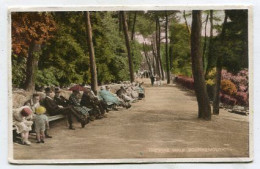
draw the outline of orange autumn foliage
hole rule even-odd
[[[45,42],[52,37],[54,32],[56,28],[55,22],[50,14],[46,12],[14,12],[16,13],[12,13],[11,20],[12,18],[12,52],[16,54],[21,54],[25,56],[27,56],[28,49],[31,43],[43,44]]]

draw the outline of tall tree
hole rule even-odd
[[[219,54],[221,55],[218,55],[217,59],[216,72],[216,80],[215,91],[213,103],[213,114],[214,114],[218,115],[219,113],[219,104],[220,100],[219,96],[221,80],[222,65],[223,59],[223,54]],[[220,44],[224,45],[226,29],[227,21],[228,15],[227,17],[227,13],[225,10],[225,17],[222,28],[221,36],[220,39],[221,37],[221,41],[222,43]]]
[[[154,56],[154,59],[156,66],[155,65],[154,76],[156,74],[160,75],[160,69],[159,60],[157,56],[156,49],[155,51],[156,45],[155,44],[157,43],[153,42],[151,44],[153,56]]]
[[[150,73],[151,75],[152,73],[152,68],[151,61],[148,55],[146,48],[147,45],[144,43],[143,44],[143,50],[146,60]]]
[[[212,62],[213,58],[212,60],[213,54],[213,10],[210,10],[210,35],[209,42],[207,59],[207,63],[205,75],[207,75],[209,71],[212,67]]]
[[[31,45],[29,46],[28,55],[26,66],[26,78],[24,86],[27,91],[34,91],[35,89],[35,84],[36,74],[38,66],[39,52],[40,54],[41,49],[41,45],[36,43],[32,41]]]
[[[52,37],[54,32],[55,32],[56,28],[55,22],[52,17],[49,13],[40,13],[38,12],[34,13],[30,12],[26,12],[22,13],[18,12],[19,13],[12,13],[12,47],[13,53],[22,57],[27,57],[26,72],[26,77],[24,85],[24,89],[31,92],[35,91],[35,78],[37,70],[39,57],[41,50],[41,45],[45,43]]]
[[[186,11],[184,9],[183,14],[183,16],[185,23],[188,33],[189,34],[191,34],[191,31],[187,21],[186,15]]]
[[[158,76],[163,80],[164,80],[164,73],[162,63],[161,56],[160,52],[161,54],[161,30],[159,17],[157,15],[156,19],[157,27],[156,26],[157,30],[156,28],[157,32],[156,30],[157,37],[156,41],[157,53],[158,63],[159,61],[161,75]]]
[[[134,39],[135,33],[135,29],[137,14],[137,13],[135,10],[133,23],[132,27],[132,31],[130,32],[132,32],[131,37],[132,42]]]
[[[202,56],[203,62],[203,68],[205,71],[205,56],[207,44],[207,26],[209,14],[207,14],[205,22],[205,25],[204,32],[205,30],[204,35],[204,39],[203,52]]]
[[[168,69],[172,70],[173,68],[173,45],[170,41],[169,54],[169,58],[170,62],[169,66],[170,68]]]
[[[192,65],[192,69],[194,80],[194,86],[197,100],[198,104],[198,117],[203,119],[210,120],[211,118],[211,110],[207,92],[205,82],[203,70],[201,51],[200,43],[201,37],[201,11],[195,10],[193,11],[192,12],[192,19],[191,40],[191,53]]]
[[[86,13],[86,24],[87,36],[88,34],[87,39],[89,49],[90,63],[91,79],[91,88],[96,95],[97,93],[97,74],[96,67],[95,54],[93,45],[92,36],[92,30],[90,16],[90,14],[87,10]]]
[[[132,59],[131,50],[129,38],[128,33],[128,27],[126,19],[126,16],[124,11],[122,11],[120,12],[122,16],[123,28],[125,39],[126,46],[128,55],[128,60],[130,75],[130,81],[133,82],[134,82],[134,75],[133,66]]]
[[[166,44],[165,49],[166,64],[167,78],[167,84],[170,84],[170,76],[169,63],[168,48],[168,15],[166,10],[165,12],[165,20],[166,18],[165,25],[165,37],[166,41],[165,46]]]

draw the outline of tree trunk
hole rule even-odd
[[[41,50],[41,45],[34,42],[33,41],[29,47],[28,56],[26,66],[26,77],[24,87],[25,90],[30,92],[34,92],[35,90],[35,81],[38,65],[38,61],[39,57],[37,56]]]
[[[183,12],[183,15],[187,29],[189,36],[191,33],[191,31],[187,21],[185,9]]]
[[[170,65],[170,70],[174,69],[173,68],[173,46],[170,42],[169,54],[170,60],[170,64],[169,67]]]
[[[152,42],[152,50],[154,58],[154,60],[156,64],[156,69],[154,71],[154,76],[156,74],[160,75],[160,68],[159,63],[156,52],[155,53],[155,48],[156,48]]]
[[[145,47],[145,45],[147,44],[143,43],[143,50],[147,63],[150,73],[152,73],[152,71],[151,62],[146,50]]]
[[[198,104],[198,117],[203,119],[210,120],[211,118],[211,109],[210,105],[206,88],[203,70],[200,42],[201,38],[201,11],[195,10],[196,11],[192,11],[192,20],[191,41],[191,53],[192,65],[192,69],[194,80],[194,86]]]
[[[157,55],[159,62],[161,75],[158,76],[163,80],[164,80],[164,72],[163,70],[161,57],[160,52],[161,35],[161,31],[160,26],[159,19],[158,16],[156,20],[158,28],[157,29],[157,41],[156,39],[157,43],[156,45],[157,47]]]
[[[165,35],[166,41],[165,46],[166,44],[165,48],[166,54],[165,58],[166,56],[166,64],[167,78],[167,84],[170,84],[170,73],[169,66],[168,47],[168,15],[166,10],[165,12],[166,21],[165,24]]]
[[[210,10],[210,33],[209,44],[208,51],[209,49],[208,54],[208,56],[206,70],[205,75],[206,77],[212,67],[212,59],[213,51],[212,53],[213,45],[213,10]]]
[[[120,12],[118,12],[118,21],[119,31],[119,35],[122,30],[122,14],[121,16]]]
[[[158,23],[156,18],[156,28],[155,37],[155,41],[153,51],[155,51],[155,48],[156,50],[156,52],[153,52],[156,54],[157,70],[157,74],[161,79],[161,75],[160,62],[158,56],[158,50],[157,49],[158,49],[157,45],[159,44],[157,44],[158,38]]]
[[[216,80],[215,91],[213,103],[213,114],[218,115],[219,113],[219,107],[220,97],[219,97],[221,81],[222,64],[223,57],[221,53],[220,56],[219,54],[217,58],[216,73]],[[226,28],[227,18],[226,10],[225,12],[225,17],[222,28],[221,37],[220,36],[221,40],[221,44],[224,45],[224,40]]]
[[[123,28],[125,37],[125,41],[128,54],[129,72],[130,70],[130,81],[133,82],[134,82],[134,76],[133,67],[132,58],[130,44],[128,33],[128,26],[126,20],[126,16],[124,11],[121,11],[122,16]]]
[[[131,40],[133,41],[134,39],[135,31],[135,27],[137,15],[137,12],[135,12],[134,17],[132,28]]]
[[[131,12],[127,12],[126,15],[127,17],[128,15],[127,23],[128,27],[131,27]]]
[[[203,53],[202,57],[203,61],[203,70],[205,70],[205,56],[207,44],[207,35],[206,37],[207,33],[206,35],[207,30],[207,26],[209,14],[208,13],[206,18],[204,32],[205,30],[204,38]]]
[[[92,36],[92,30],[90,16],[90,14],[87,10],[86,15],[86,27],[88,38],[87,40],[89,49],[90,61],[91,80],[91,88],[96,95],[97,93],[97,76],[96,65],[94,49],[93,45]]]

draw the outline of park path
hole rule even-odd
[[[46,139],[46,144],[36,144],[33,136],[31,139],[33,143],[30,147],[14,143],[14,159],[83,159],[136,158],[203,158],[242,157],[249,157],[249,124],[248,116],[244,116],[230,113],[225,110],[221,109],[219,116],[213,116],[211,121],[205,121],[197,118],[197,106],[196,99],[192,93],[174,84],[157,87],[152,87],[146,83],[150,82],[146,78],[145,82],[146,98],[136,103],[129,109],[121,109],[118,111],[112,111],[108,113],[108,118],[93,121],[84,128],[80,128],[80,124],[75,123],[76,131],[67,130],[65,119],[51,125],[50,133],[54,137],[51,139]]]

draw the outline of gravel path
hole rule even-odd
[[[76,131],[66,129],[66,120],[58,121],[51,125],[50,134],[54,137],[46,140],[45,144],[36,144],[34,136],[30,138],[33,143],[30,147],[14,143],[14,159],[78,159],[141,158],[202,158],[243,157],[249,157],[249,117],[230,113],[222,109],[219,116],[212,116],[212,121],[205,121],[197,118],[197,104],[196,99],[191,92],[183,89],[174,84],[169,86],[165,85],[160,87],[152,87],[146,84],[146,99],[133,104],[132,108],[109,112],[107,118],[92,122],[82,129],[79,123],[75,123]],[[146,79],[146,83],[150,82]]]

